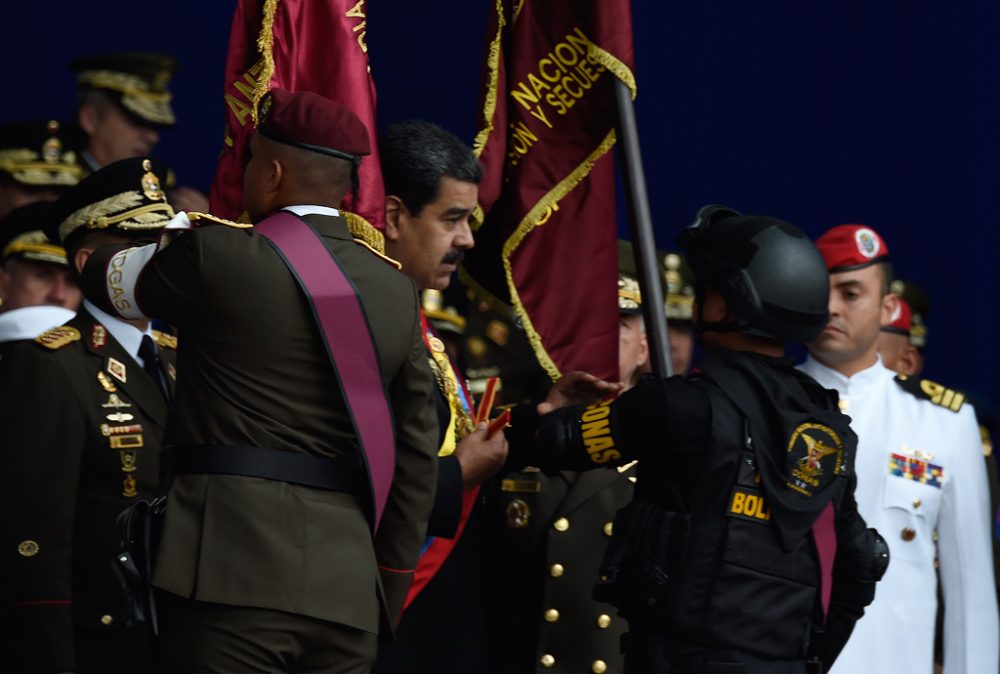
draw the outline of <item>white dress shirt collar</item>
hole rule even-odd
[[[142,337],[147,334],[152,338],[152,327],[147,327],[146,331],[141,331],[133,325],[107,313],[85,299],[82,306],[100,323],[101,323],[135,361],[141,365],[145,364],[138,355]]]

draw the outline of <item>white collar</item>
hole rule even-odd
[[[149,326],[144,333],[131,324],[124,321],[105,312],[84,298],[83,306],[97,321],[105,327],[112,336],[139,365],[145,364],[138,355],[142,337],[146,335],[152,336],[152,330]]]
[[[38,305],[11,310],[0,314],[0,343],[34,338],[45,331],[63,324],[72,319],[75,313],[71,310],[60,307],[48,305]]]
[[[299,216],[303,216],[313,214],[330,216],[335,217],[340,217],[339,211],[333,208],[315,205],[294,205],[284,207],[282,210],[291,212]]]
[[[838,371],[825,365],[809,355],[806,361],[799,368],[811,376],[824,387],[833,389],[839,392],[842,396],[864,391],[868,389],[885,376],[888,370],[884,365],[879,354],[873,365],[850,376],[845,375]]]

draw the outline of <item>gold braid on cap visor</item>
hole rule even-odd
[[[101,89],[108,89],[122,93],[121,104],[132,112],[147,120],[164,125],[172,125],[177,121],[170,105],[172,94],[166,91],[160,92],[150,90],[148,83],[141,78],[131,74],[105,70],[90,70],[81,72],[76,79],[78,83]]]
[[[4,249],[0,257],[5,258],[17,255],[21,256],[25,259],[56,264],[67,265],[67,258],[63,247],[50,243],[42,231],[31,231],[14,238]]]
[[[166,201],[141,205],[145,200],[143,194],[137,191],[128,191],[102,200],[75,211],[60,224],[58,229],[60,238],[64,241],[68,235],[80,227],[96,230],[113,226],[125,230],[141,230],[161,228],[175,216],[175,212]]]
[[[0,170],[9,174],[17,181],[23,184],[41,186],[47,185],[66,186],[72,186],[78,183],[85,175],[85,169],[76,163],[76,155],[71,151],[64,152],[60,162],[45,161],[39,153],[29,149],[0,150]]]

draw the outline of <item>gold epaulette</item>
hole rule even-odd
[[[369,248],[375,252],[384,256],[385,250],[385,239],[384,234],[373,226],[366,220],[357,214],[341,210],[341,213],[347,222],[349,231],[353,238],[357,241],[362,242]]]
[[[245,229],[254,227],[252,223],[242,223],[225,219],[209,214],[198,212],[188,212],[188,217],[192,224],[198,223],[200,221],[206,221],[210,223],[223,225],[230,227]]]
[[[959,412],[966,401],[966,396],[962,392],[951,389],[930,380],[924,379],[911,378],[905,375],[899,375],[895,377],[896,383],[906,391],[919,398],[927,400],[934,404],[945,408],[953,412]]]
[[[399,270],[403,269],[401,263],[385,254],[385,239],[384,234],[369,223],[362,217],[353,213],[341,210],[341,214],[347,222],[349,231],[356,243],[365,247],[379,257]]]
[[[42,333],[34,339],[37,343],[51,350],[57,350],[73,342],[81,339],[81,333],[76,328],[68,326],[59,326]]]
[[[152,332],[155,341],[160,347],[172,350],[176,350],[177,346],[177,337],[155,329]]]

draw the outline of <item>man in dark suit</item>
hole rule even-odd
[[[149,670],[148,643],[144,631],[127,628],[125,598],[109,564],[119,548],[114,523],[119,512],[139,499],[157,496],[161,445],[166,425],[168,398],[173,388],[175,338],[152,331],[147,320],[121,321],[87,302],[71,321],[13,347],[0,363],[0,506],[6,514],[2,530],[5,603],[10,624],[5,628],[5,671],[140,674]],[[49,215],[48,238],[61,242],[77,271],[97,245],[155,236],[174,214],[159,187],[167,169],[146,159],[121,161],[87,178],[62,196]]]
[[[379,626],[397,619],[423,539],[436,477],[437,421],[432,397],[433,383],[417,318],[418,305],[414,284],[377,250],[377,237],[369,230],[366,241],[357,241],[337,209],[370,142],[363,124],[349,110],[314,94],[273,90],[262,102],[245,177],[246,206],[257,228],[200,218],[207,225],[178,234],[167,246],[100,250],[84,271],[84,294],[128,314],[140,311],[175,324],[182,334],[178,394],[170,426],[176,457],[154,582],[161,591],[161,672],[367,672],[374,660]],[[313,310],[320,300],[305,293],[295,278],[311,270],[296,266],[295,275],[263,231],[292,217],[297,232],[305,222],[353,286],[378,360],[371,363],[383,403],[388,400],[394,422],[394,476],[377,529],[369,505],[374,499],[365,466],[377,467],[361,429],[353,422],[363,410],[346,404],[354,391],[343,360],[333,364]],[[171,228],[180,228],[190,218],[180,215]]]

